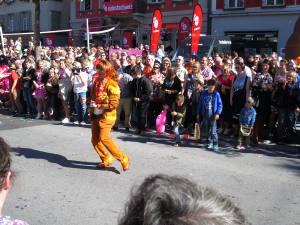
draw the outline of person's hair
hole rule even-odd
[[[204,84],[200,79],[195,79],[194,83],[196,84],[194,85],[199,84],[200,84],[203,88]]]
[[[230,66],[226,65],[223,67],[223,73],[229,74],[232,70]]]
[[[185,95],[179,94],[178,94],[176,98],[177,101],[180,101],[180,103],[183,103],[185,99],[184,96]]]
[[[252,105],[254,105],[255,102],[253,98],[252,97],[248,97],[247,102],[251,104]]]
[[[116,80],[118,79],[118,75],[117,71],[116,71],[111,63],[107,60],[97,60],[95,67],[97,71],[101,71],[103,72],[105,77],[108,78],[112,78],[110,79]]]
[[[240,66],[241,66],[242,70],[246,69],[245,68],[245,66],[244,59],[241,57],[239,57],[235,59],[234,63]]]
[[[176,76],[176,72],[175,68],[171,67],[167,70],[166,76],[167,74],[167,77],[172,77]]]
[[[238,53],[235,51],[233,51],[232,54],[232,58],[236,58],[239,57]]]
[[[125,208],[125,213],[119,221],[119,225],[245,225],[249,224],[246,220],[240,209],[235,206],[230,200],[210,188],[202,187],[187,179],[175,176],[161,175],[152,175],[144,180],[144,182],[136,189],[132,191],[131,197]]]
[[[215,86],[216,84],[216,80],[214,79],[209,79],[207,82],[207,86]]]
[[[292,77],[293,81],[293,83],[295,83],[297,79],[297,73],[294,71],[288,71],[287,76],[288,77]]]
[[[193,66],[197,66],[198,70],[198,73],[201,73],[201,65],[199,61],[196,61],[193,65]]]
[[[139,65],[135,65],[132,70],[132,74],[137,75],[141,75],[142,73],[142,67]]]
[[[264,59],[262,62],[262,64],[265,64],[270,65],[270,60],[268,59]]]
[[[8,172],[10,171],[11,163],[10,150],[11,152],[10,146],[6,143],[2,137],[0,137],[0,189],[2,189],[4,180],[7,173]]]

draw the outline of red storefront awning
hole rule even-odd
[[[167,23],[163,24],[162,28],[169,29],[178,29],[179,28],[179,24],[177,23]]]

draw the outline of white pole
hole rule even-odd
[[[86,22],[86,30],[87,40],[87,44],[88,54],[90,51],[90,38],[89,34],[90,36],[89,29],[89,21],[87,17]]]
[[[1,24],[0,26],[0,30],[1,42],[3,50],[3,53],[6,57],[6,53],[4,43],[3,32]]]

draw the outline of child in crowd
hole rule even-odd
[[[176,99],[176,102],[172,105],[171,112],[172,119],[173,123],[176,143],[175,142],[175,147],[179,147],[181,144],[180,133],[183,127],[186,111],[186,107],[184,103],[184,96],[179,94]]]
[[[196,121],[197,113],[198,115],[199,101],[200,95],[203,89],[204,84],[201,80],[197,79],[196,79],[194,83],[194,86],[195,88],[192,94],[191,98],[191,102],[190,102],[192,109],[192,126],[193,128]]]
[[[250,143],[250,138],[253,127],[255,123],[256,115],[256,111],[253,106],[254,105],[254,101],[252,97],[249,97],[246,103],[244,109],[243,107],[240,113],[240,119],[239,117],[240,123],[240,129],[239,133],[238,144],[236,148],[239,150],[244,150],[245,148],[243,145],[243,140],[245,143],[246,147],[249,147]]]
[[[199,111],[198,119],[199,119],[201,115],[201,120],[203,121],[203,125],[207,134],[208,138],[208,143],[206,148],[211,149],[216,152],[219,152],[218,142],[217,125],[217,121],[219,117],[222,112],[223,106],[222,101],[220,95],[218,91],[216,91],[216,80],[212,79],[211,79],[207,81],[207,90],[201,92],[200,97],[199,104],[199,108],[198,113]]]

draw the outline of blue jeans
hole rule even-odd
[[[204,118],[204,122],[203,120],[205,131],[206,133],[208,138],[208,142],[211,144],[218,145],[218,140],[217,127],[217,123],[215,119],[209,118]]]
[[[182,130],[182,127],[179,125],[175,125],[174,127],[175,139],[176,143],[180,143],[181,141],[180,134]]]
[[[32,93],[33,95],[33,90],[30,88],[23,88],[23,93],[24,101],[26,102],[27,112],[27,113],[34,114],[35,114],[37,110],[36,109],[33,96]]]
[[[295,117],[296,115],[295,110],[291,109],[279,109],[278,116],[278,121],[277,134],[277,138],[280,140],[284,139],[283,138],[291,136],[293,132],[293,128],[295,123]]]
[[[75,111],[78,117],[78,122],[80,122],[85,121],[83,122],[88,123],[88,116],[86,100],[86,92],[83,92],[79,93],[74,93]]]

